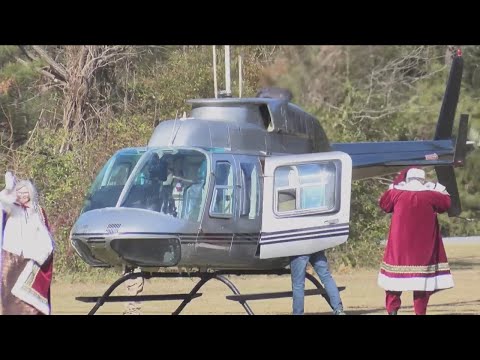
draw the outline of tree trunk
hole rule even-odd
[[[95,46],[68,46],[65,53],[66,69],[69,75],[67,84],[64,88],[64,102],[63,107],[64,111],[63,118],[64,138],[60,150],[61,153],[67,150],[72,140],[77,140],[79,136],[79,125],[85,120],[87,111],[87,101],[89,93],[91,80],[89,75],[91,75],[87,64],[92,52],[95,53]]]

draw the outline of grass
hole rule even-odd
[[[480,287],[473,285],[480,282],[480,244],[445,244],[456,287],[438,293],[432,296],[429,307],[429,314],[480,314]],[[348,314],[362,314],[373,315],[384,314],[384,292],[377,284],[378,267],[369,269],[355,268],[345,268],[332,271],[337,286],[346,286],[341,295]],[[102,280],[96,281],[92,277],[76,282],[69,282],[67,278],[56,281],[52,286],[53,314],[87,314],[94,304],[82,303],[74,299],[78,296],[100,296],[116,278],[111,281]],[[242,307],[238,303],[224,299],[226,295],[230,294],[230,290],[220,282],[213,280],[205,285],[200,291],[203,295],[189,304],[181,314],[244,314]],[[230,278],[242,293],[249,293],[287,291],[291,288],[290,276],[231,276]],[[146,281],[143,294],[188,293],[199,279],[193,278],[183,278],[181,279],[154,279]],[[253,301],[248,303],[256,314],[291,314],[291,297],[282,299]],[[176,301],[156,301],[142,304],[142,314],[171,314],[181,302]],[[330,314],[329,305],[319,296],[308,296],[305,301],[306,312],[310,314]],[[125,303],[107,303],[96,313],[101,314],[121,314],[125,308]],[[402,308],[400,314],[413,314],[413,301],[410,291],[402,295]],[[126,295],[126,287],[121,285],[112,295]],[[307,282],[306,289],[313,286]]]

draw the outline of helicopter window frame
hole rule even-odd
[[[287,164],[283,164],[275,168],[274,175],[274,184],[279,168],[291,168],[291,172],[293,169],[294,175],[295,183],[282,186],[274,186],[272,193],[274,197],[273,206],[273,214],[278,218],[301,216],[307,215],[330,214],[334,214],[340,211],[341,207],[341,173],[342,165],[340,160],[329,160],[325,161],[318,161],[307,163]],[[302,191],[309,188],[318,187],[320,183],[316,182],[310,183],[301,183],[300,178],[301,175],[298,172],[298,167],[304,165],[332,165],[336,168],[333,172],[334,177],[333,182],[333,200],[328,208],[322,207],[302,208]],[[279,210],[279,197],[281,193],[290,195],[295,202],[295,209]]]
[[[234,168],[230,161],[224,159],[215,161],[214,189],[213,190],[209,210],[209,216],[213,218],[219,218],[228,219],[233,218],[234,214],[235,204],[235,177]],[[216,211],[217,201],[217,197],[221,190],[231,190],[229,208],[230,212],[220,212]],[[232,183],[231,185],[221,185],[217,184],[218,176],[220,172],[218,168],[219,165],[223,165],[228,164],[230,170],[227,178],[227,182],[231,175]]]
[[[260,191],[259,165],[258,161],[242,161],[240,164],[240,179],[242,192],[241,193],[241,207],[239,216],[243,218],[247,218],[250,220],[256,219],[259,215]],[[247,187],[247,178],[249,183]]]

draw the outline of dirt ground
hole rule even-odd
[[[432,295],[427,313],[433,315],[452,314],[480,314],[480,244],[445,244],[456,287]],[[376,285],[377,269],[336,272],[332,273],[338,285],[346,287],[341,296],[348,315],[384,315],[384,291]],[[53,314],[87,314],[94,304],[75,301],[76,296],[99,296],[109,287],[107,283],[85,283],[73,284],[56,281],[52,286],[52,300]],[[224,298],[232,293],[226,286],[218,281],[211,280],[200,291],[203,295],[187,305],[181,314],[245,314],[241,304]],[[282,291],[292,290],[289,276],[232,276],[231,279],[242,294]],[[143,294],[188,293],[199,279],[154,279],[146,281]],[[291,314],[291,298],[249,301],[249,304],[255,314],[286,315]],[[181,302],[179,300],[146,302],[142,304],[142,314],[171,314]],[[331,314],[329,306],[319,295],[305,297],[305,310],[307,314]],[[105,303],[96,314],[122,314],[126,303]],[[402,308],[398,315],[413,315],[412,292],[405,292],[402,297]],[[120,286],[112,295],[126,295],[125,286]],[[307,288],[314,287],[307,281]]]

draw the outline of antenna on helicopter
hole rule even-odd
[[[213,45],[213,65],[214,83],[214,94],[216,99],[218,97],[217,86],[217,81],[216,64],[216,47],[217,46]]]
[[[243,97],[242,96],[242,57],[239,53],[238,57],[239,71],[239,98]]]
[[[231,97],[232,92],[231,91],[231,87],[230,68],[230,47],[229,45],[225,45],[225,77],[226,89],[225,91],[226,97]]]
[[[215,98],[221,98],[232,97],[231,85],[230,66],[230,45],[224,45],[225,51],[225,79],[226,89],[219,92],[217,89],[217,85],[216,56],[216,47],[214,44],[212,49],[213,55],[213,64],[214,86],[214,90]],[[239,54],[239,81],[240,85],[239,92],[241,97],[242,88],[241,87],[241,57]]]

